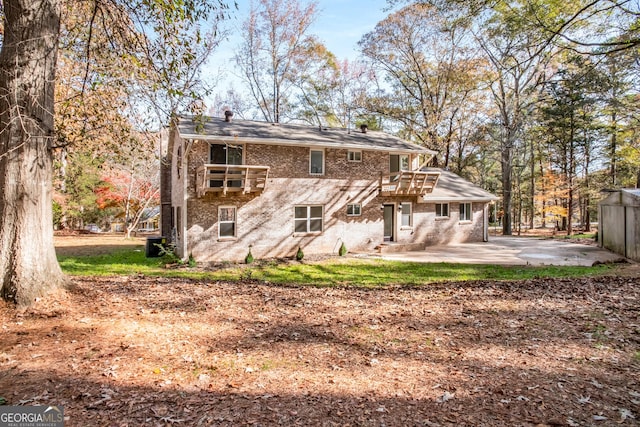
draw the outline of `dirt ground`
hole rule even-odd
[[[607,426],[640,425],[640,289],[637,268],[598,278],[498,282],[490,281],[439,284],[418,288],[396,286],[378,290],[320,289],[297,286],[284,287],[253,281],[234,283],[171,280],[136,276],[74,279],[71,289],[54,293],[23,313],[0,304],[0,395],[13,404],[63,404],[67,426],[294,426]]]
[[[109,253],[115,250],[130,248],[146,244],[146,235],[140,234],[129,239],[124,238],[123,234],[107,233],[75,234],[59,234],[54,236],[54,242],[57,255],[96,255]]]

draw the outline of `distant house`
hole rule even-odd
[[[232,121],[228,117],[183,118],[179,121],[177,141],[173,151],[172,182],[173,239],[179,254],[184,257],[191,254],[199,261],[243,260],[250,248],[256,258],[293,256],[300,246],[306,254],[336,253],[343,243],[349,251],[371,251],[391,249],[418,249],[437,243],[480,241],[488,239],[488,205],[496,197],[456,175],[439,169],[420,167],[434,152],[385,133],[362,130],[331,129],[250,121]]]
[[[160,214],[160,206],[155,206],[153,207],[144,209],[142,216],[138,224],[138,231],[152,232],[158,230],[159,226]]]
[[[603,247],[633,260],[640,261],[640,189],[622,189],[613,191],[599,203],[599,219],[598,240],[599,246]]]

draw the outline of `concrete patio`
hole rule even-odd
[[[597,246],[563,241],[555,239],[536,238],[532,237],[491,236],[488,242],[452,244],[439,246],[429,246],[425,250],[409,252],[387,253],[379,255],[382,259],[435,263],[440,262],[478,264],[517,265],[560,265],[589,266],[599,263],[608,263],[626,261],[624,257]]]

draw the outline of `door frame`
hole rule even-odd
[[[388,242],[392,242],[396,240],[396,211],[396,203],[383,203],[383,241]],[[386,235],[387,226],[389,219],[391,222],[390,226],[391,234],[390,237]],[[390,215],[387,215],[387,209],[390,208]]]

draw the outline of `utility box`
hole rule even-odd
[[[161,257],[161,248],[166,247],[167,239],[161,236],[162,237],[148,237],[146,241],[145,254],[147,258],[157,257]]]

